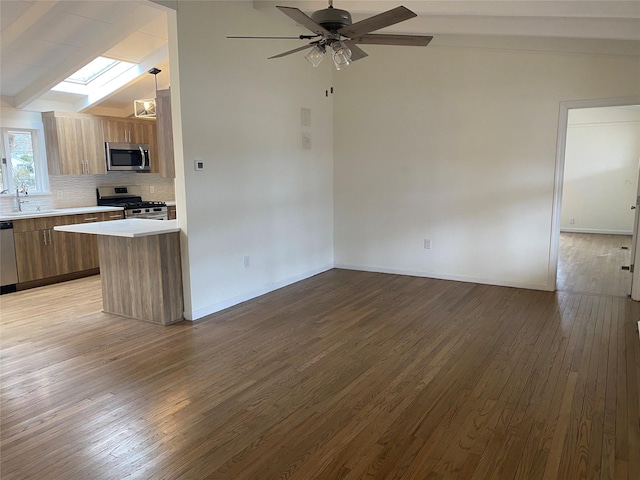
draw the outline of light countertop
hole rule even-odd
[[[54,230],[66,232],[113,236],[126,237],[138,237],[171,233],[180,231],[176,220],[134,219],[126,219],[103,222],[58,226],[54,227]]]
[[[69,208],[61,209],[45,209],[40,211],[34,210],[27,210],[20,212],[0,212],[0,221],[18,220],[22,219],[57,216],[91,213],[109,212],[116,211],[122,211],[123,207],[95,206],[90,206],[88,207]]]

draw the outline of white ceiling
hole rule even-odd
[[[166,88],[169,82],[166,14],[153,3],[141,1],[107,1],[1,0],[0,5],[1,30],[0,91],[3,102],[11,106],[33,110],[56,109],[84,111],[98,106],[131,111],[133,98],[153,98],[155,86],[153,75],[146,73],[153,66],[162,70],[157,79],[159,88]],[[128,85],[105,98],[89,102],[86,97],[49,91],[50,89],[99,55],[140,64],[139,75]]]
[[[152,97],[155,86],[153,76],[145,72],[155,66],[163,71],[157,78],[159,89],[166,88],[169,82],[166,13],[153,2],[126,0],[101,1],[1,0],[0,6],[1,47],[0,54],[0,93],[4,104],[32,110],[57,108],[75,111],[84,111],[99,108],[130,110],[133,99]],[[430,46],[475,46],[481,48],[515,48],[543,50],[564,45],[565,50],[584,53],[602,53],[640,56],[640,1],[598,0],[557,1],[553,0],[466,0],[400,0],[390,1],[336,0],[335,7],[351,11],[354,22],[402,4],[416,12],[419,16],[383,31],[399,33],[432,34],[436,37]],[[140,64],[140,75],[128,85],[104,99],[89,101],[48,90],[100,54]],[[285,22],[292,21],[275,9],[275,5],[295,6],[308,13],[327,7],[327,1],[277,1],[257,0],[253,2],[239,2],[253,7]],[[257,32],[234,32],[239,35],[261,34]]]

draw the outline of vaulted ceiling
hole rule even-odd
[[[153,95],[154,78],[146,72],[154,66],[164,71],[157,78],[159,88],[167,88],[169,79],[166,13],[153,2],[122,0],[101,1],[1,0],[0,5],[1,35],[0,66],[0,92],[4,105],[34,110],[51,109],[66,105],[67,110],[83,111],[98,107],[127,110],[134,98],[146,98]],[[336,0],[335,6],[351,12],[354,22],[402,4],[416,12],[418,17],[389,28],[384,32],[427,34],[436,36],[431,46],[473,46],[479,48],[508,48],[542,50],[553,48],[582,53],[601,53],[640,56],[640,1],[598,0],[549,1],[509,0],[494,1],[476,0],[394,0],[388,1]],[[106,97],[89,99],[50,91],[52,87],[99,55],[138,63],[138,77]],[[308,13],[327,7],[327,1],[255,0],[238,2],[290,23],[274,6],[281,5],[297,7]],[[225,34],[252,34],[252,32],[225,32]]]

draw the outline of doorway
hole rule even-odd
[[[632,239],[635,215],[630,206],[634,203],[638,179],[638,139],[637,130],[640,117],[639,98],[567,102],[561,103],[558,137],[551,250],[549,270],[551,284],[557,289],[590,293],[625,296],[630,294],[632,274],[620,268],[629,265],[636,241]],[[634,285],[634,291],[640,285],[640,281]],[[628,158],[631,149],[633,158]]]

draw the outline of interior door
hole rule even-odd
[[[635,212],[635,216],[632,241],[631,244],[631,250],[630,263],[632,274],[631,296],[633,300],[640,301],[640,246],[638,245],[640,241],[639,229],[640,219],[640,161],[639,163],[638,186],[636,194],[636,203],[631,207]]]

